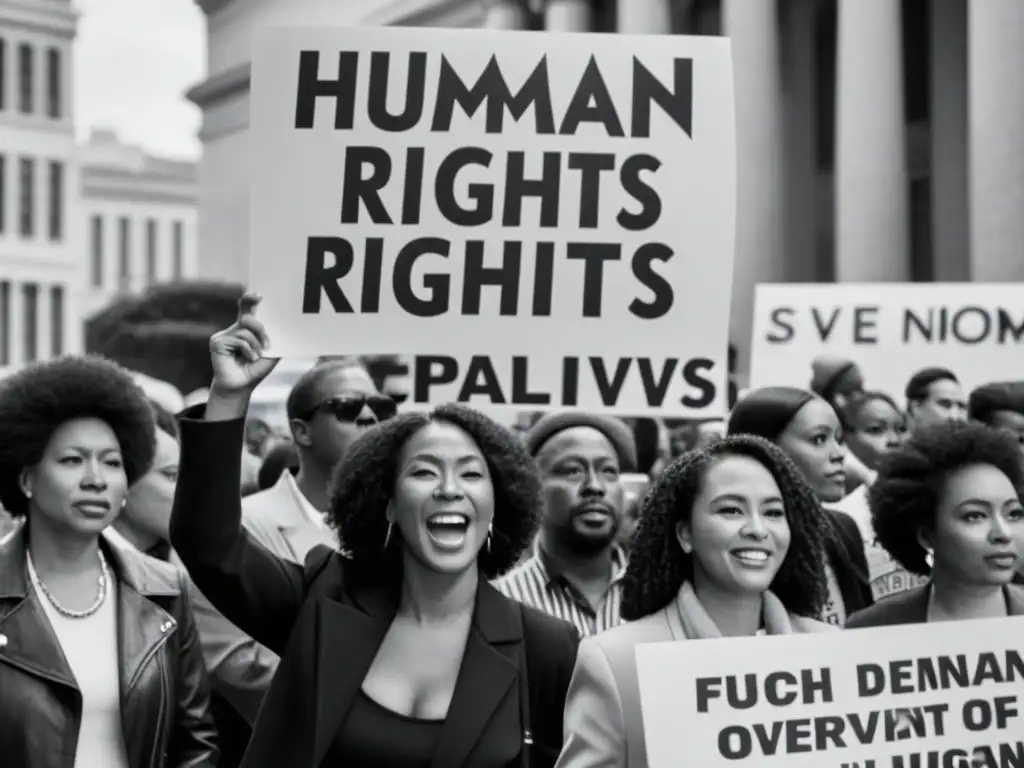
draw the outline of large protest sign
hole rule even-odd
[[[649,768],[675,768],[681,764],[712,768],[956,768],[1024,766],[1024,616],[1004,619],[943,623],[939,632],[934,625],[910,625],[843,632],[653,644],[637,647],[637,659]]]
[[[909,376],[924,367],[941,366],[954,370],[966,388],[993,381],[1020,380],[1024,374],[1024,284],[777,284],[759,285],[756,290],[750,386],[787,385],[806,388],[810,383],[812,359],[823,353],[846,356],[859,364],[869,388],[883,390],[901,401]]]
[[[662,403],[634,402],[626,410],[685,415],[724,409],[734,232],[735,150],[731,59],[728,39],[711,37],[586,35],[399,28],[267,29],[257,32],[253,52],[250,133],[252,160],[250,287],[265,297],[259,311],[273,333],[274,354],[415,354],[462,360],[455,387],[486,390],[494,378],[509,401],[524,364],[554,392],[552,404],[608,410],[597,393],[613,383],[626,398],[665,391]]]

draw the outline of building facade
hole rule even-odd
[[[281,4],[266,0],[197,0],[208,18],[209,78],[189,93],[203,112],[200,237],[204,276],[244,281],[248,246],[247,122],[249,77],[248,39],[253,27],[288,14],[293,24],[353,23],[648,34],[729,35],[733,45],[737,115],[738,200],[732,334],[738,350],[737,369],[746,371],[755,284],[760,282],[989,281],[1024,281],[1024,156],[1019,135],[1024,100],[1024,1],[1004,0],[392,0],[361,18],[314,1]]]
[[[84,237],[79,277],[82,316],[87,317],[106,305],[121,292],[138,292],[151,284],[190,278],[196,274],[197,250],[198,170],[195,163],[153,157],[139,147],[123,144],[112,131],[94,131],[88,143],[79,149],[78,156],[81,173],[81,208],[79,213]]]
[[[80,237],[75,217],[79,186],[75,152],[72,89],[72,47],[78,20],[69,0],[0,0],[0,369],[11,368],[56,355],[80,351],[82,341],[76,292]]]

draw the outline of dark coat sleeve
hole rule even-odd
[[[277,654],[282,654],[305,596],[303,567],[275,556],[251,537],[241,524],[242,516],[240,484],[244,429],[244,420],[204,421],[203,405],[183,412],[179,420],[181,453],[178,478],[170,523],[171,543],[198,588],[223,615],[245,633]]]
[[[531,764],[536,768],[551,768],[555,764],[563,745],[563,717],[569,685],[575,665],[580,639],[578,632],[571,624],[523,605],[531,716],[534,744]]]
[[[211,768],[218,764],[219,754],[217,734],[212,715],[210,693],[203,655],[191,607],[188,586],[182,574],[181,579],[181,599],[177,617],[177,662],[178,678],[174,687],[176,695],[175,709],[171,715],[171,727],[166,764],[173,768]]]
[[[833,552],[833,559],[838,558],[839,562],[833,564],[848,616],[873,604],[874,600],[869,581],[869,569],[863,539],[853,518],[845,513],[834,510],[826,510],[835,523],[835,529],[839,536],[839,551]]]

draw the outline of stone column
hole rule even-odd
[[[980,281],[1024,281],[1024,146],[1021,139],[1022,120],[1024,116],[1024,2],[1020,0],[970,0],[968,21],[970,182],[969,187],[971,280]]]
[[[527,27],[527,11],[524,3],[516,0],[493,0],[489,5],[483,26],[488,29],[507,30],[521,30]]]
[[[671,0],[618,0],[617,9],[617,32],[625,34],[671,34]]]
[[[909,278],[909,194],[907,169],[900,3],[889,0],[839,0],[838,26],[836,180],[836,279],[841,282],[901,281]]]
[[[938,281],[959,281],[969,279],[968,149],[968,122],[967,0],[942,0],[940,13],[939,3],[933,3],[931,18],[931,166],[932,216],[934,279]]]
[[[752,325],[754,288],[758,282],[783,281],[790,277],[786,265],[784,226],[786,211],[785,198],[784,147],[777,3],[749,0],[722,0],[723,31],[732,41],[736,114],[737,165],[736,248],[732,302],[731,337],[738,350],[737,370],[748,371]]]
[[[588,32],[592,30],[593,22],[591,4],[590,0],[547,0],[545,8],[545,30],[553,32]]]

